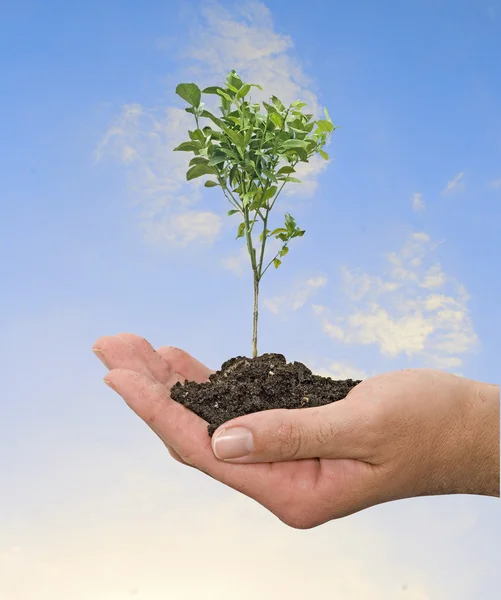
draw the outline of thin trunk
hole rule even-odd
[[[254,272],[254,299],[253,322],[253,326],[252,349],[252,357],[255,358],[258,356],[257,340],[258,332],[258,318],[259,284],[259,280],[258,276],[256,272]]]

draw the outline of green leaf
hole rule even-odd
[[[286,246],[285,246],[280,250],[279,255],[282,257],[288,254],[289,250],[290,249]]]
[[[219,145],[218,150],[222,152],[231,158],[232,158],[235,160],[239,160],[238,156],[233,152],[233,150],[226,148],[222,146],[220,146]]]
[[[218,95],[222,97],[224,99],[231,104],[232,102],[232,98],[227,93],[220,89],[218,89]]]
[[[208,139],[207,141],[213,140],[217,140],[217,141],[221,140],[221,132],[214,130],[207,126],[202,130],[207,137]]]
[[[302,183],[302,181],[296,178],[290,177],[282,177],[278,179],[281,181],[285,181],[289,183]]]
[[[287,230],[284,228],[278,228],[274,230],[273,230],[270,235],[275,235],[279,233],[287,233]]]
[[[187,171],[186,178],[188,181],[206,174],[215,174],[215,169],[207,164],[196,164]]]
[[[285,151],[285,152],[288,156],[296,154],[300,158],[301,162],[308,162],[308,156],[307,151],[301,148],[293,148]]]
[[[281,261],[277,258],[276,257],[273,261],[274,267],[277,269],[282,263],[282,261]]]
[[[244,139],[242,135],[228,127],[222,125],[223,130],[237,146],[238,147],[242,149],[245,147],[244,143]]]
[[[273,173],[266,169],[263,169],[262,172],[270,181],[277,182],[277,178]]]
[[[239,226],[237,235],[236,239],[240,239],[239,238],[244,236],[245,228],[245,222],[242,222]]]
[[[263,198],[263,202],[267,202],[266,201],[274,196],[277,190],[277,186],[272,186],[264,193]]]
[[[198,143],[192,142],[183,142],[173,150],[176,151],[197,151],[200,149],[200,145]]]
[[[316,123],[319,130],[322,132],[330,133],[334,130],[334,126],[331,121],[323,120],[318,120]]]
[[[321,150],[318,151],[321,156],[326,160],[329,160],[329,156],[325,151]]]
[[[196,129],[196,130],[192,132],[190,131],[188,132],[192,141],[198,141],[202,143],[203,144],[205,144],[205,136],[201,130],[200,129]]]
[[[203,110],[200,116],[203,117],[211,119],[214,123],[220,127],[223,122],[217,117],[208,111],[207,110]]]
[[[236,165],[234,165],[231,170],[229,174],[229,177],[230,185],[235,185],[237,182],[238,166]]]
[[[254,198],[254,193],[252,192],[241,194],[242,204],[244,208],[249,205]]]
[[[207,180],[204,185],[204,186],[208,188],[220,186],[219,185],[218,183],[211,180]]]
[[[252,126],[250,126],[247,131],[244,138],[243,142],[243,146],[244,148],[247,147],[251,140],[253,133],[254,130]]]
[[[190,166],[197,164],[206,164],[208,163],[207,158],[199,156],[196,156],[190,160],[189,165]]]
[[[287,230],[288,233],[293,233],[296,227],[296,223],[294,218],[288,213],[285,216],[285,226]]]
[[[234,87],[238,90],[242,87],[243,83],[241,79],[237,74],[235,70],[232,70],[228,75],[226,79],[226,80],[228,84],[233,86]]]
[[[333,122],[332,121],[330,117],[326,107],[324,107],[324,113],[326,118],[329,122]]]
[[[228,211],[227,216],[231,216],[232,215],[240,212],[240,211],[236,209],[231,209],[233,210]]]
[[[270,115],[270,119],[278,128],[282,128],[283,124],[283,121],[281,117],[278,113],[271,113]]]
[[[219,94],[219,90],[221,90],[221,87],[217,86],[210,86],[201,91],[203,92],[201,93],[208,94],[213,94],[217,95]]]
[[[308,142],[304,140],[294,139],[289,139],[291,140],[287,140],[282,144],[280,149],[283,150],[294,149],[299,148],[307,150],[309,146],[309,142]]]
[[[283,104],[276,96],[272,96],[271,99],[273,104],[280,112],[284,112],[286,110],[284,105]]]
[[[273,106],[263,101],[263,105],[266,109],[269,114],[276,113],[277,113],[277,109]]]
[[[176,94],[186,101],[192,106],[196,108],[200,105],[201,97],[201,92],[197,85],[193,83],[181,83],[176,88]]]
[[[293,102],[291,106],[292,106],[299,110],[307,105],[307,104],[299,100]]]
[[[215,166],[222,163],[227,160],[227,156],[224,154],[215,153],[210,157],[208,162],[209,166]]]
[[[294,120],[289,122],[288,125],[288,130],[302,134],[306,133],[305,125],[301,119],[296,119]]]
[[[236,97],[238,99],[244,98],[250,90],[251,86],[249,84],[245,84],[244,86],[239,89],[237,94]]]
[[[295,169],[293,167],[289,166],[283,166],[277,173],[277,175],[294,173],[295,171]]]

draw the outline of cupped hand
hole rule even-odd
[[[236,418],[222,425],[210,439],[206,421],[170,398],[170,388],[179,380],[207,381],[212,371],[183,350],[166,346],[156,350],[144,339],[131,333],[99,338],[92,349],[110,371],[104,378],[130,407],[159,436],[175,459],[200,470],[230,487],[254,499],[291,527],[307,529],[380,503],[415,496],[452,493],[499,495],[499,390],[499,388],[430,369],[415,369],[392,372],[369,378],[354,388],[345,399],[319,408],[268,410]],[[243,428],[249,431],[252,445],[246,444],[246,457],[223,460],[224,448],[235,457],[237,434],[243,433]],[[229,442],[218,441],[218,433],[230,433]]]

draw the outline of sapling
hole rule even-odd
[[[305,103],[298,100],[286,107],[276,96],[272,96],[270,102],[252,103],[250,92],[254,87],[262,91],[261,85],[244,83],[233,69],[228,75],[224,86],[212,86],[201,90],[195,83],[180,83],[175,92],[190,105],[185,110],[194,116],[196,128],[188,132],[190,140],[180,144],[173,150],[193,152],[194,156],[190,161],[186,177],[188,181],[206,175],[212,176],[205,183],[205,187],[220,187],[231,206],[228,215],[240,215],[236,239],[245,238],[253,274],[254,303],[253,308],[252,357],[258,357],[258,331],[260,282],[270,267],[278,268],[289,251],[289,244],[294,238],[304,236],[305,230],[299,228],[291,214],[287,213],[283,226],[271,229],[270,214],[286,184],[302,182],[293,176],[299,163],[307,163],[317,152],[325,161],[329,158],[323,148],[335,128],[326,109],[324,109],[325,119],[315,120],[313,114],[303,113]],[[220,117],[216,116],[207,110],[201,99],[203,94],[213,94],[220,97]],[[279,250],[268,260],[266,256],[267,242],[271,237],[279,241]],[[258,242],[255,227],[260,231]]]

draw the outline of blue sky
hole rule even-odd
[[[492,597],[500,578],[491,571],[497,503],[491,499],[465,497],[416,500],[389,504],[307,533],[286,532],[251,501],[173,463],[150,433],[101,383],[102,369],[89,350],[99,336],[131,330],[157,345],[181,346],[215,369],[230,356],[250,353],[251,283],[245,254],[233,237],[237,223],[226,217],[226,202],[216,191],[183,182],[187,156],[171,152],[192,125],[173,89],[182,81],[217,84],[231,68],[288,102],[301,97],[316,111],[326,105],[337,126],[329,150],[331,162],[312,161],[299,185],[277,205],[276,220],[290,210],[307,234],[292,245],[282,267],[263,279],[259,351],[278,351],[332,377],[365,376],[408,366],[432,366],[498,384],[501,322],[499,270],[501,195],[501,1],[338,2],[191,3],[91,1],[78,5],[59,2],[1,2],[0,11],[1,128],[0,307],[2,376],[6,387],[0,422],[0,476],[3,484],[0,547],[0,596],[23,600],[34,596],[29,582],[19,583],[14,574],[29,569],[38,593],[46,581],[48,598],[58,600],[79,585],[79,564],[94,575],[77,598],[152,598],[182,589],[187,599],[197,598],[196,582],[182,583],[177,565],[170,585],[151,577],[156,552],[170,554],[153,527],[161,519],[166,534],[185,549],[171,559],[201,563],[210,526],[221,538],[247,519],[270,540],[269,555],[247,557],[256,570],[282,550],[292,565],[299,557],[286,548],[322,549],[346,562],[337,575],[309,585],[328,586],[342,598],[449,598]],[[102,533],[107,555],[116,555],[116,575],[101,575],[93,545]],[[226,557],[238,572],[233,556],[245,551],[228,533]],[[69,529],[82,548],[82,555],[72,555],[63,532]],[[36,548],[50,530],[55,544],[45,554]],[[136,562],[134,549],[152,547],[150,559]],[[459,590],[447,585],[444,573],[454,573]],[[214,558],[204,576],[222,572]],[[395,519],[406,531],[407,541],[401,543]],[[335,547],[340,536],[348,550],[346,556]],[[397,573],[408,588],[392,588]],[[368,550],[348,545],[355,535]],[[180,541],[187,538],[199,549],[196,554]],[[384,548],[372,572],[377,544]],[[142,528],[129,525],[140,513]]]

